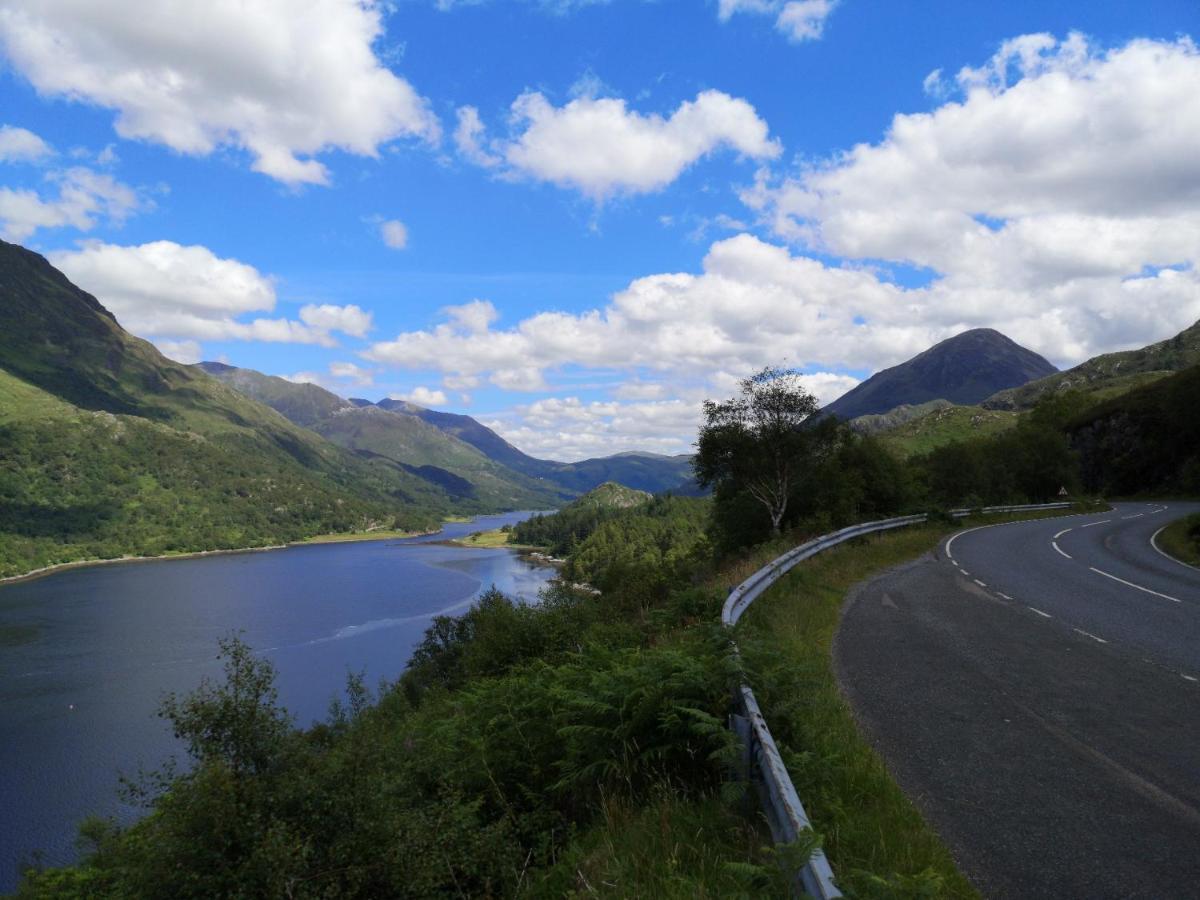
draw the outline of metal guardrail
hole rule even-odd
[[[743,740],[751,777],[758,788],[774,839],[779,844],[792,844],[811,824],[751,688],[742,683],[735,695],[738,712],[731,717],[731,725]],[[795,565],[827,549],[855,538],[928,521],[926,513],[854,525],[813,539],[787,552],[754,573],[731,591],[722,609],[722,624],[731,629],[750,605]],[[821,900],[843,896],[834,883],[833,871],[823,851],[819,847],[797,874],[799,885],[805,893]],[[975,513],[989,514],[1069,508],[1070,502],[1047,504],[1029,504],[953,510],[951,515],[959,519]]]

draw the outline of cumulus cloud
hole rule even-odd
[[[88,232],[102,220],[118,226],[132,214],[151,205],[138,191],[108,175],[83,167],[73,167],[68,169],[51,171],[44,177],[54,193],[43,194],[33,189],[0,187],[0,236],[13,241],[23,241],[40,229],[69,227]]]
[[[393,249],[403,249],[407,246],[408,234],[406,226],[398,220],[393,219],[380,222],[380,235],[385,245]]]
[[[419,406],[428,407],[444,406],[447,402],[447,396],[443,391],[422,386],[418,386],[406,394],[390,394],[391,399],[409,402]]]
[[[361,337],[371,328],[371,316],[356,306],[310,305],[301,308],[299,321],[281,318],[240,318],[246,314],[272,311],[277,300],[273,280],[253,267],[234,259],[220,258],[203,246],[184,246],[165,240],[130,247],[93,241],[78,250],[50,253],[50,261],[82,288],[94,294],[129,330],[138,335],[178,342],[202,340],[251,340],[336,346],[335,331]]]
[[[200,343],[193,340],[178,341],[166,339],[161,339],[154,342],[158,350],[165,356],[177,362],[190,365],[200,362],[203,358],[203,351]]]
[[[2,124],[0,128],[0,162],[8,163],[19,162],[36,162],[54,155],[54,149],[36,134],[24,128]]]
[[[845,258],[893,260],[928,268],[937,276],[915,314],[934,322],[954,308],[963,324],[992,324],[1058,361],[1073,362],[1088,354],[1158,339],[1198,318],[1196,264],[1200,255],[1200,120],[1200,53],[1192,42],[1136,40],[1116,49],[1101,50],[1076,33],[1061,41],[1040,33],[1008,40],[983,66],[963,68],[955,78],[962,96],[926,114],[898,115],[881,143],[865,144],[782,180],[763,175],[742,196],[781,238]]]
[[[335,378],[352,381],[356,386],[371,386],[374,382],[374,371],[363,368],[352,362],[332,362],[329,367],[330,374]]]
[[[116,111],[115,129],[122,137],[157,142],[187,154],[206,155],[221,145],[242,148],[253,157],[252,168],[286,184],[328,183],[328,170],[315,156],[332,148],[371,158],[384,143],[406,136],[436,142],[441,134],[437,120],[415,88],[380,63],[373,46],[383,36],[382,4],[373,0],[209,0],[163,0],[150,4],[134,0],[8,0],[0,10],[0,44],[10,64],[42,94],[86,102]]]
[[[770,15],[775,17],[775,28],[793,42],[819,40],[823,35],[826,20],[838,5],[838,0],[718,0],[718,19],[724,23],[734,15],[740,13],[759,15]]]
[[[664,188],[700,159],[720,149],[730,149],[743,156],[758,160],[775,159],[781,152],[780,144],[769,137],[768,125],[748,102],[711,89],[682,104],[667,117],[628,109],[623,99],[580,96],[557,108],[540,92],[527,92],[512,102],[511,121],[515,134],[509,139],[484,142],[484,130],[476,111],[468,106],[460,110],[456,142],[465,159],[487,166],[503,165],[510,176],[525,177],[579,191],[599,203],[616,194],[646,193]]]

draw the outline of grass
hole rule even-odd
[[[925,454],[940,446],[957,441],[997,434],[1014,426],[1020,415],[1011,411],[987,410],[977,406],[951,406],[935,410],[880,434],[881,442],[903,458]]]
[[[1200,566],[1200,514],[1194,514],[1175,521],[1166,527],[1157,538],[1157,542],[1162,550],[1179,560],[1193,566]]]
[[[801,564],[751,607],[739,624],[738,640],[761,705],[784,755],[795,786],[823,841],[841,888],[857,896],[976,898],[978,894],[957,868],[947,848],[888,774],[886,766],[860,733],[850,709],[841,694],[832,667],[831,647],[846,592],[855,584],[932,550],[945,535],[974,524],[992,524],[1021,517],[1013,516],[915,526],[839,546]],[[1063,514],[1058,511],[1032,516],[1038,518]],[[758,560],[747,560],[746,575]]]
[[[501,548],[524,549],[525,545],[510,544],[508,539],[511,533],[498,528],[491,530],[476,532],[461,538],[452,539],[448,542],[458,546],[478,548]]]
[[[599,823],[581,833],[563,857],[532,892],[533,896],[676,898],[683,900],[714,898],[785,898],[791,896],[783,873],[770,848],[770,836],[764,827],[715,795],[687,799],[665,792],[659,799],[638,807],[613,798],[604,800]]]

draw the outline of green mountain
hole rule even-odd
[[[449,493],[386,459],[364,461],[199,371],[167,360],[152,345],[126,333],[109,312],[34,252],[0,241],[0,574],[12,574],[72,559],[261,545],[293,540],[320,533],[396,527],[427,528],[453,507]]]
[[[1042,357],[992,329],[973,329],[943,341],[905,362],[877,373],[823,409],[824,413],[851,420],[861,416],[886,413],[903,404],[917,405],[940,399],[963,405],[976,404],[1003,389],[1015,387],[1056,372],[1055,367]]]
[[[414,416],[473,446],[489,458],[519,473],[554,484],[572,495],[588,491],[608,480],[653,493],[666,491],[693,492],[690,455],[667,456],[637,452],[627,452],[570,463],[534,458],[514,447],[490,429],[468,416],[430,410],[408,402],[390,399],[380,400],[376,405],[389,411]],[[351,403],[361,407],[371,405],[369,400],[351,399]]]
[[[984,400],[983,406],[990,409],[1030,409],[1045,395],[1071,390],[1080,391],[1102,400],[1125,393],[1179,371],[1200,363],[1200,321],[1173,337],[1140,349],[1106,354],[1092,358],[1071,369],[1053,374],[1021,386],[998,392]]]
[[[468,443],[419,416],[409,413],[399,401],[386,401],[378,405],[344,399],[316,385],[294,383],[279,377],[208,361],[197,367],[251,398],[271,407],[297,424],[312,430],[334,443],[365,456],[389,460],[446,491],[457,501],[459,510],[476,512],[556,506],[571,496],[556,485],[538,481],[507,468]]]

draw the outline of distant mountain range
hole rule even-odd
[[[823,409],[824,413],[847,419],[888,413],[901,405],[918,406],[937,399],[957,404],[976,404],[1004,389],[1016,387],[1057,372],[1056,368],[1041,356],[1019,345],[996,330],[983,328],[970,330],[943,341],[905,362],[877,373]]]
[[[506,508],[541,508],[557,505],[604,482],[615,481],[632,488],[654,492],[686,488],[691,474],[690,457],[629,453],[571,463],[538,459],[527,455],[470,416],[431,410],[402,400],[384,399],[376,403],[359,398],[343,399],[322,388],[219,363],[204,362],[197,367],[253,399],[272,407],[298,425],[314,430],[332,442],[362,454],[378,454],[440,484],[457,496],[482,498]]]

